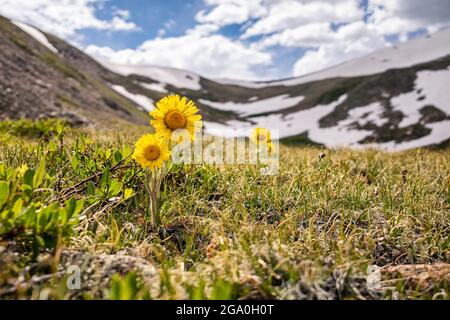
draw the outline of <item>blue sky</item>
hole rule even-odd
[[[0,14],[30,24],[68,40],[96,58],[107,63],[160,65],[190,70],[212,78],[231,78],[251,80],[264,80],[297,76],[313,72],[368,53],[391,44],[435,32],[450,25],[450,2],[446,0],[229,0],[126,0],[30,0],[24,1],[0,0]]]
[[[141,29],[133,32],[106,32],[102,30],[89,29],[81,32],[85,37],[82,44],[90,44],[94,43],[103,46],[108,46],[116,50],[135,47],[147,39],[157,37],[158,31],[164,29],[166,32],[165,36],[178,36],[183,34],[187,29],[192,28],[195,24],[194,16],[204,6],[202,0],[172,0],[168,1],[148,0],[111,0],[99,5],[97,16],[101,19],[110,19],[113,15],[114,11],[118,9],[130,11],[130,20],[137,24]]]

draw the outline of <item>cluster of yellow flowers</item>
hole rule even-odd
[[[150,114],[152,117],[151,123],[155,130],[155,134],[147,134],[143,136],[137,141],[133,157],[142,167],[152,170],[156,168],[161,168],[171,155],[169,144],[173,132],[179,129],[184,129],[188,131],[193,139],[196,131],[201,128],[201,121],[202,117],[198,114],[199,110],[192,101],[178,95],[170,95],[157,102],[156,107]]]
[[[202,118],[198,109],[193,102],[184,97],[177,95],[170,95],[162,99],[156,103],[156,108],[149,113],[153,118],[150,123],[155,128],[155,134],[144,134],[136,143],[133,155],[134,160],[140,164],[145,169],[145,187],[149,197],[149,209],[153,226],[159,226],[161,222],[159,210],[159,201],[160,186],[164,176],[167,172],[168,166],[165,165],[171,157],[171,143],[173,140],[173,133],[181,129],[188,133],[188,137],[193,141],[196,131],[201,129],[202,125]],[[251,137],[252,141],[256,144],[258,149],[267,150],[270,155],[272,152],[272,142],[270,131],[264,128],[256,128],[253,132]]]
[[[187,130],[192,140],[196,131],[202,128],[201,115],[198,114],[198,109],[193,102],[184,97],[177,95],[170,95],[157,102],[156,107],[150,114],[152,117],[151,123],[155,130],[155,134],[144,134],[136,143],[133,158],[137,162],[145,169],[145,181],[144,185],[148,194],[150,202],[149,209],[153,226],[159,226],[161,222],[160,214],[159,201],[160,186],[163,178],[167,170],[166,162],[171,158],[171,152],[170,147],[173,133],[180,129]]]

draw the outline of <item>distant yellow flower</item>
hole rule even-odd
[[[158,168],[163,166],[164,161],[169,159],[171,154],[165,141],[160,137],[154,134],[144,134],[136,143],[134,152],[133,157],[142,167],[152,169]]]
[[[271,137],[270,132],[268,129],[264,128],[255,128],[252,133],[250,138],[254,143],[261,144],[267,144],[271,143]]]
[[[197,114],[199,110],[192,101],[188,101],[186,97],[181,97],[178,95],[171,95],[162,99],[156,103],[156,108],[149,114],[154,118],[151,121],[152,126],[155,128],[156,132],[165,138],[170,139],[173,132],[178,129],[186,129],[190,134],[192,138],[196,130],[201,127],[201,115]]]
[[[268,154],[271,155],[274,150],[273,151],[274,147],[273,149],[273,144],[270,140],[269,144],[268,142],[267,145]]]

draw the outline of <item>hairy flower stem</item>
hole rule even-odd
[[[165,166],[159,169],[155,169],[154,171],[147,170],[145,177],[146,181],[145,182],[146,189],[149,196],[150,204],[151,224],[155,227],[159,227],[161,223],[159,200],[161,182],[165,172]]]

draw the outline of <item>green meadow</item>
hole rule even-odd
[[[385,153],[378,151],[329,150],[316,146],[280,145],[280,172],[270,176],[261,175],[259,165],[215,165],[199,164],[173,165],[162,181],[160,198],[161,226],[153,226],[149,213],[149,200],[145,191],[143,170],[131,157],[135,140],[149,128],[126,126],[115,128],[73,128],[59,120],[23,121],[0,122],[0,299],[334,299],[449,299],[450,221],[450,149],[437,150],[419,149],[398,153]],[[378,271],[376,281],[370,283],[368,274],[375,267]],[[421,276],[421,270],[429,268],[426,277]]]

